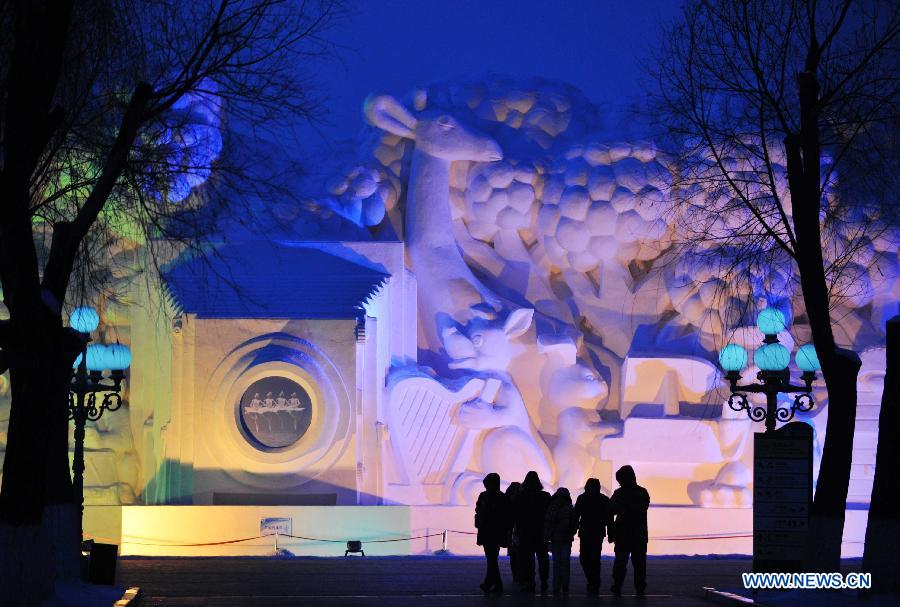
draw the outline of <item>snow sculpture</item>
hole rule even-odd
[[[583,485],[587,478],[600,476],[598,465],[600,461],[600,446],[605,437],[620,431],[619,427],[601,420],[596,410],[580,407],[572,407],[562,411],[558,418],[558,437],[552,453],[557,472],[555,484],[561,487],[566,487],[574,490]]]
[[[541,371],[541,392],[543,397],[540,402],[539,415],[539,426],[545,435],[558,435],[557,422],[563,412],[571,408],[579,408],[593,411],[601,408],[600,404],[608,395],[609,390],[605,381],[585,363],[577,360],[577,346],[571,338],[553,340],[546,336],[538,339],[538,351],[546,356],[546,361]]]
[[[671,187],[681,168],[648,141],[620,142],[604,128],[601,112],[575,88],[551,81],[493,78],[482,81],[432,85],[401,103],[390,96],[372,97],[365,114],[375,127],[334,165],[323,166],[305,201],[258,201],[253,213],[271,207],[272,238],[352,241],[405,239],[408,263],[418,286],[418,365],[393,368],[377,408],[385,497],[394,503],[435,504],[470,501],[486,471],[499,471],[505,480],[519,480],[527,468],[538,468],[545,484],[578,488],[590,474],[611,485],[611,468],[633,463],[659,503],[738,508],[747,505],[750,421],[723,410],[715,352],[728,339],[751,349],[759,345],[759,333],[723,316],[745,301],[775,305],[790,318],[798,298],[795,277],[780,267],[758,270],[742,292],[723,296],[724,283],[717,269],[690,258],[673,259],[671,243],[696,229],[716,235],[740,226],[745,219],[725,192]],[[899,231],[887,229],[862,242],[852,266],[836,287],[846,293],[835,310],[837,340],[860,351],[883,345],[884,320],[900,311]],[[153,471],[159,462],[144,452],[164,451],[165,433],[143,438],[133,423],[143,470]],[[725,210],[716,216],[673,213],[675,197],[702,196],[698,203]],[[874,378],[861,374],[861,413],[870,416],[881,391]],[[808,418],[821,438],[828,409],[817,392],[818,406]],[[198,98],[185,115],[205,128],[218,127],[218,113],[193,116]],[[131,415],[153,420],[147,405],[136,403]],[[783,162],[776,158],[776,181],[785,193]],[[809,340],[802,324],[795,333],[801,344]],[[102,485],[120,484],[117,470]],[[795,343],[784,333],[780,341],[793,351]],[[871,425],[872,417],[860,417],[859,429]],[[190,182],[171,186],[186,193]],[[854,496],[866,500],[866,486]]]
[[[475,318],[463,328],[453,327],[445,329],[443,337],[451,368],[477,373],[495,380],[496,394],[484,395],[465,403],[458,409],[457,424],[473,432],[472,438],[473,451],[468,470],[457,479],[452,494],[455,501],[470,503],[477,496],[479,483],[486,472],[497,472],[506,482],[523,478],[529,470],[536,470],[540,477],[549,481],[552,473],[548,450],[531,419],[523,398],[508,370],[513,357],[523,349],[521,345],[512,343],[513,339],[526,333],[532,324],[533,310],[519,309],[510,313],[501,324],[494,319]]]
[[[453,277],[463,276],[466,288],[448,288],[449,281],[427,278],[420,282],[422,333],[419,346],[435,355],[426,362],[461,369],[457,358],[464,355],[468,318],[494,318],[501,300],[507,308],[525,305],[535,309],[536,339],[505,373],[504,384],[516,387],[538,435],[551,449],[556,484],[580,486],[587,469],[596,471],[600,452],[604,467],[633,460],[644,445],[657,447],[654,436],[673,435],[695,446],[676,464],[686,492],[669,496],[676,503],[728,506],[747,505],[747,440],[753,424],[719,411],[719,375],[713,354],[731,332],[723,313],[746,299],[780,307],[790,319],[796,292],[793,276],[777,267],[757,273],[745,292],[723,297],[724,285],[716,270],[689,259],[672,259],[670,245],[688,225],[701,230],[730,230],[745,219],[737,212],[702,220],[672,213],[673,180],[679,168],[650,142],[617,142],[603,133],[598,111],[577,91],[555,82],[495,80],[430,87],[412,98],[417,117],[391,99],[392,111],[369,107],[370,121],[384,129],[387,123],[373,116],[395,113],[405,125],[372,143],[371,178],[399,193],[387,213],[402,213],[405,199],[412,268],[419,279],[423,263],[416,261],[416,221],[422,218],[422,183],[419,156],[419,121],[445,115],[476,126],[504,148],[504,158],[488,163],[458,159],[440,179],[440,195],[448,188],[449,220],[441,215],[441,246],[453,251]],[[891,232],[870,247],[879,270],[861,263],[870,280],[877,272],[882,285],[848,298],[847,341],[884,339],[870,329],[875,319],[892,313],[895,302],[897,256]],[[579,396],[562,385],[602,368],[610,377],[609,395]],[[651,452],[645,470],[672,460],[675,455],[656,456]],[[599,421],[596,411],[604,410],[603,419],[628,418],[624,426]],[[555,350],[539,344],[563,343],[570,338],[573,345]],[[410,178],[405,194],[402,182],[406,165]],[[636,406],[643,417],[630,421]],[[576,342],[585,358],[578,363]],[[783,170],[774,177],[784,186]],[[433,325],[441,338],[428,334]],[[717,201],[729,209],[731,200]],[[425,200],[438,200],[432,191]]]
[[[500,147],[493,139],[466,127],[454,117],[447,114],[426,113],[417,118],[392,97],[381,96],[367,99],[365,113],[369,120],[378,127],[400,137],[414,140],[407,197],[405,238],[412,266],[418,281],[418,311],[426,345],[435,349],[439,346],[438,333],[451,321],[464,322],[472,318],[472,309],[486,302],[496,305],[496,299],[472,273],[460,254],[453,233],[449,196],[451,160],[492,162],[502,159]]]
[[[139,491],[139,464],[135,450],[131,427],[130,407],[126,406],[114,413],[108,413],[98,421],[87,426],[85,439],[86,463],[85,499],[88,504],[136,504]]]
[[[547,450],[531,421],[525,403],[508,370],[512,355],[510,339],[527,331],[532,321],[532,310],[514,310],[501,328],[489,318],[498,307],[498,299],[475,277],[460,255],[453,229],[450,200],[450,160],[501,160],[500,148],[492,139],[470,132],[450,115],[426,115],[416,118],[392,98],[376,97],[367,102],[366,114],[372,123],[394,134],[415,140],[407,199],[405,235],[418,284],[420,322],[425,344],[435,350],[437,333],[450,361],[449,368],[489,373],[500,382],[495,401],[482,398],[463,404],[457,413],[459,426],[484,434],[476,440],[480,450],[473,454],[470,469],[457,480],[452,499],[470,502],[475,484],[486,471],[498,471],[505,480],[520,478],[532,468],[548,481],[552,476]],[[502,220],[502,228],[509,230],[528,226],[535,199],[534,172],[502,166],[480,177],[487,199],[470,198],[468,203]],[[582,380],[591,379],[583,399],[600,395],[600,385],[586,367],[573,367]],[[492,188],[506,188],[510,191],[488,193]],[[520,456],[510,460],[509,453],[516,453]]]
[[[628,417],[635,406],[642,404],[662,405],[659,415],[676,416],[680,414],[681,403],[702,403],[705,396],[716,389],[719,374],[715,366],[706,361],[688,358],[648,357],[627,357],[623,365],[623,404],[621,410],[622,418]]]
[[[734,461],[726,464],[721,468],[713,482],[702,489],[699,496],[699,505],[706,507],[750,507],[752,503],[752,493],[747,487],[752,483],[752,473],[746,465],[739,461]]]
[[[398,200],[399,190],[399,179],[390,180],[386,174],[373,168],[356,166],[346,172],[345,176],[332,180],[327,187],[332,197],[325,198],[321,202],[348,220],[363,226],[374,226],[380,224],[387,213],[392,211]]]
[[[446,488],[466,467],[464,448],[467,442],[467,431],[454,421],[461,403],[477,398],[485,392],[487,382],[480,378],[470,378],[456,390],[416,368],[396,368],[388,379],[388,409],[385,430],[389,457],[399,465],[394,478],[390,479],[388,499],[393,502],[408,504],[442,503],[447,499]]]
[[[613,470],[627,463],[633,465],[639,477],[655,479],[666,479],[665,483],[656,488],[655,503],[690,503],[689,491],[691,482],[703,475],[703,471],[722,462],[722,454],[715,427],[715,422],[677,417],[663,419],[631,417],[625,420],[622,435],[605,437],[600,446],[600,459],[611,462]]]
[[[223,142],[221,133],[223,106],[216,83],[207,78],[199,83],[196,90],[185,94],[176,101],[168,111],[172,126],[163,131],[159,142],[168,152],[167,160],[170,165],[180,169],[170,173],[165,196],[170,202],[182,202],[188,197],[192,189],[204,183],[211,175],[213,163],[221,152]]]

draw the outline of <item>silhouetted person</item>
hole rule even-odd
[[[645,488],[637,485],[635,473],[631,466],[625,465],[616,472],[616,479],[621,486],[614,492],[609,504],[615,517],[610,539],[615,545],[615,558],[613,571],[614,583],[610,591],[620,595],[626,573],[628,560],[630,555],[634,571],[634,582],[637,595],[642,595],[646,587],[646,563],[648,536],[647,513],[651,499]]]
[[[511,524],[510,529],[507,551],[513,582],[517,585],[521,584],[521,569],[522,565],[521,560],[519,541],[515,525]],[[514,512],[516,507],[516,500],[521,489],[521,483],[517,482],[511,482],[505,493],[509,501],[511,510]]]
[[[601,557],[602,545],[607,529],[612,523],[609,498],[601,492],[601,486],[599,480],[595,478],[589,478],[585,485],[584,492],[576,500],[575,509],[579,518],[579,527],[580,551],[579,558],[587,583],[587,593],[592,594],[598,594],[601,582]]]
[[[502,580],[500,576],[498,560],[500,548],[506,546],[511,522],[511,512],[508,498],[500,489],[500,476],[495,473],[490,473],[482,480],[486,490],[479,495],[476,505],[475,514],[475,525],[478,530],[477,535],[477,544],[483,547],[487,563],[487,569],[484,581],[480,587],[486,593],[494,592],[501,593],[503,589]]]
[[[546,543],[543,536],[545,515],[550,501],[550,495],[545,491],[535,471],[528,471],[516,501],[515,521],[522,562],[522,567],[520,571],[522,587],[524,591],[535,592],[535,555],[537,558],[542,592],[546,592],[549,573],[549,562]]]
[[[544,531],[545,540],[550,543],[553,560],[553,595],[561,593],[567,595],[569,591],[571,548],[575,532],[578,526],[578,518],[572,503],[569,491],[565,488],[559,488],[552,497],[546,513]]]

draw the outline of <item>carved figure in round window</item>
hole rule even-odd
[[[297,442],[309,430],[312,414],[312,404],[309,395],[299,384],[287,378],[272,376],[255,381],[245,391],[239,403],[240,419],[245,433],[258,447],[272,449],[287,447]]]

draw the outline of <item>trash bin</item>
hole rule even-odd
[[[98,543],[91,541],[82,543],[82,580],[93,584],[114,585],[118,552],[118,545]]]

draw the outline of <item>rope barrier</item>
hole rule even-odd
[[[135,541],[125,536],[118,540],[124,544],[163,547],[196,547],[228,545],[275,536],[315,542],[344,544],[348,540],[320,538],[279,533],[255,536],[237,539],[198,543],[162,543]],[[737,532],[732,534],[710,535],[664,536],[649,537],[650,541],[695,541],[752,538],[753,533]],[[361,539],[362,543],[384,543],[404,541],[410,541],[435,537],[442,537],[447,533],[453,533],[461,535],[477,535],[477,532],[448,529],[443,532],[396,538],[374,539]],[[86,534],[84,538],[111,543],[117,543],[114,539],[90,535]],[[846,543],[863,543],[861,542],[847,541]]]
[[[678,541],[701,540],[726,539],[753,538],[753,533],[741,533],[743,534],[720,535],[685,536],[670,536],[650,537],[649,540],[654,541]]]
[[[382,539],[366,540],[365,539],[359,540],[365,543],[380,543],[400,541],[406,541],[441,536],[443,533],[436,533],[430,534],[409,537]],[[334,543],[346,543],[347,540],[326,539],[320,538],[315,538],[285,534],[277,534],[280,536],[311,541]]]
[[[258,539],[269,536],[257,536],[223,541],[199,543],[158,543],[134,541],[127,539],[127,535],[122,538],[122,543],[126,544],[150,546],[165,547],[193,547],[212,546],[233,544]]]
[[[339,543],[343,544],[346,543],[346,540],[314,538],[302,536],[297,536],[288,534],[278,533],[279,536],[310,541],[315,541],[329,543]]]
[[[278,533],[280,534],[268,534],[264,536],[256,536],[231,540],[226,540],[214,542],[192,543],[162,543],[135,541],[125,536],[120,540],[123,544],[163,547],[197,547],[223,545],[227,545],[274,536],[285,537],[302,540],[329,543],[335,543],[344,544],[348,541],[344,539],[333,539],[317,538]],[[359,540],[365,543],[381,543],[403,541],[407,541],[442,536],[442,532],[408,537],[368,540]],[[116,543],[116,541],[109,538],[102,538],[93,536],[85,535],[86,539],[105,540],[110,543]]]
[[[259,539],[276,536],[315,542],[345,544],[348,540],[317,538],[284,534],[273,534],[213,542],[193,543],[161,543],[136,541],[124,536],[120,540],[86,534],[83,538],[113,544],[119,543],[132,545],[162,547],[198,547],[228,545]],[[650,537],[649,541],[695,541],[752,538],[753,533],[734,533],[736,534],[689,536],[658,536]],[[383,543],[403,541],[409,541],[434,537],[443,537],[445,532],[408,537],[366,540],[358,540],[364,543]],[[454,533],[462,535],[477,535],[477,532],[471,532],[448,529],[445,533]],[[848,544],[863,544],[863,541],[848,540],[841,543]]]
[[[430,534],[412,537],[396,539],[372,540],[364,541],[367,543],[381,543],[395,541],[405,541],[410,540],[421,539],[430,537],[434,537],[444,535],[441,533],[437,533],[433,534]]]
[[[753,537],[752,533],[737,532],[733,534],[713,535],[679,536],[662,536],[650,537],[649,539],[653,541],[679,541],[717,539],[735,539]],[[454,533],[464,535],[477,535],[477,532],[471,532],[456,530],[448,530],[449,533]]]
[[[165,547],[201,547],[206,546],[229,545],[274,536],[275,534],[269,534],[264,536],[257,536],[212,542],[194,543],[166,543],[144,542],[128,539],[126,535],[120,541],[127,544],[135,545]],[[692,536],[662,536],[650,537],[650,541],[686,541],[732,539],[753,538],[752,533],[737,533],[735,534]],[[365,543],[384,543],[415,540],[443,536],[442,532],[415,536],[396,538],[360,540]],[[344,544],[348,541],[344,539],[330,539],[286,534],[276,534],[282,537],[315,542]],[[446,532],[462,535],[477,535],[477,532],[471,532],[450,529]],[[85,535],[86,539],[101,540],[111,543],[115,543],[114,539]]]
[[[93,536],[88,534],[84,534],[84,540],[91,540],[96,541],[102,543],[116,544],[121,541],[121,539],[117,539],[98,536]]]

